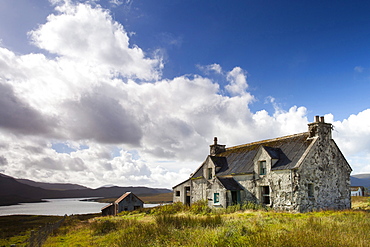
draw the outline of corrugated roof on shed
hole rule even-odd
[[[126,192],[126,193],[122,195],[122,196],[117,199],[116,199],[114,203],[118,204],[119,203],[123,200],[128,196],[131,194],[139,200],[144,203],[141,199],[131,192]]]

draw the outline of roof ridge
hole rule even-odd
[[[133,192],[125,192],[125,193],[115,200],[114,203],[119,203],[121,201],[130,194]]]
[[[226,152],[227,151],[240,148],[254,145],[258,144],[267,143],[269,142],[281,140],[290,138],[303,135],[309,133],[307,132],[303,132],[301,133],[295,134],[281,137],[269,139],[253,142],[245,144],[243,144],[231,147],[226,148]]]

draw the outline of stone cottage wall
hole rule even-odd
[[[185,187],[191,187],[191,180],[188,180],[180,184],[173,188],[173,201],[174,203],[179,202],[185,203],[186,201],[186,194]]]
[[[200,178],[196,179],[192,179],[191,182],[192,180],[191,203],[197,202],[195,201],[206,200],[207,198],[206,192],[207,184],[208,182],[203,178]]]
[[[217,180],[213,180],[212,183],[208,183],[207,186],[206,193],[206,197],[208,202],[208,206],[211,207],[221,207],[226,208],[227,206],[227,191],[221,183]],[[219,194],[219,202],[215,202],[214,199],[214,194],[217,193]]]
[[[253,174],[250,174],[246,175],[234,175],[233,177],[243,188],[244,189],[240,195],[240,201],[243,203],[250,202],[257,203],[257,198],[255,192],[256,180],[255,182],[254,176]]]
[[[298,169],[295,176],[295,193],[294,197],[297,202],[297,206],[296,210],[302,212],[326,209],[346,209],[351,207],[350,188],[350,174],[351,170],[339,149],[333,140],[330,140],[328,144],[326,144],[318,139],[313,148],[304,161]],[[312,190],[312,194],[310,196],[310,186]]]

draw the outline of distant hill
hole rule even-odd
[[[47,198],[53,196],[54,191],[50,191],[40,188],[35,187],[20,183],[13,178],[2,174],[0,174],[0,206],[16,204],[23,202],[40,202],[42,198]]]
[[[52,183],[36,182],[31,180],[25,179],[14,179],[17,181],[24,184],[28,185],[45,189],[50,190],[73,190],[88,189],[90,188],[80,185],[76,184],[62,183]]]
[[[351,176],[351,186],[363,186],[369,188],[370,188],[370,174],[356,174]]]
[[[33,184],[37,186],[33,186],[17,181],[17,179],[11,177],[0,173],[0,206],[9,205],[27,202],[39,202],[43,199],[62,198],[75,198],[92,197],[117,198],[126,192],[130,191],[139,196],[146,196],[155,194],[168,193],[172,190],[159,188],[137,187],[120,187],[116,186],[112,187],[106,187],[95,189],[86,188],[84,189],[80,188],[71,190],[61,190],[47,189],[36,187],[46,183],[39,183],[28,180]],[[50,186],[50,188],[55,188],[55,186]]]

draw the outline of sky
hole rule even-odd
[[[0,5],[0,172],[10,176],[44,182],[75,183],[94,188],[107,185],[171,188],[186,179],[205,159],[215,136],[228,147],[307,131],[307,124],[313,121],[315,115],[325,116],[325,121],[334,124],[333,137],[353,169],[352,174],[370,173],[370,1],[246,1],[110,0],[101,1],[53,0],[1,0]]]

